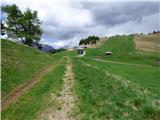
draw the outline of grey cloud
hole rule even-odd
[[[83,27],[85,26],[80,27],[82,28],[78,28],[74,27],[74,25],[69,27],[59,26],[56,27],[56,26],[51,25],[44,29],[45,32],[44,33],[45,38],[46,37],[53,37],[60,40],[70,39],[74,37],[79,34],[82,34],[85,29]]]
[[[159,11],[159,2],[118,2],[110,3],[104,2],[105,3],[100,2],[102,3],[83,3],[84,7],[92,11],[93,15],[94,18],[97,24],[102,24],[106,26],[111,26],[124,23],[131,21],[142,22],[140,21],[144,18],[142,17],[148,16],[152,14],[158,13]]]
[[[141,32],[151,32],[154,30],[158,30],[159,21],[160,10],[159,12],[160,2],[153,1],[155,2],[96,2],[79,2],[57,3],[39,2],[38,4],[36,0],[32,0],[32,2],[23,4],[22,2],[15,3],[22,9],[23,9],[29,6],[30,8],[38,11],[38,15],[42,22],[42,27],[44,31],[42,41],[53,45],[54,46],[70,45],[71,46],[77,44],[80,39],[86,37],[90,35],[106,36],[107,35],[121,34]]]
[[[60,23],[56,21],[56,17],[55,19],[46,21],[45,24],[47,26],[45,30],[44,36],[53,37],[60,40],[72,39],[73,38],[76,36],[86,36],[92,33],[88,33],[92,30],[89,29],[95,28],[98,26],[103,26],[107,28],[108,29],[112,28],[112,27],[120,24],[124,24],[128,22],[132,21],[136,22],[140,24],[145,16],[149,16],[153,14],[155,14],[159,12],[158,9],[159,5],[158,4],[159,2],[114,2],[113,3],[107,2],[96,2],[92,3],[78,3],[80,4],[75,3],[65,4],[68,5],[74,8],[84,10],[82,9],[86,9],[91,12],[91,16],[95,24],[79,26],[78,27],[74,24],[71,25],[66,27],[61,25]],[[97,33],[95,32],[93,30],[93,33]]]

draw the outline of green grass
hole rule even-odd
[[[78,100],[77,104],[78,108],[75,114],[81,116],[82,120],[113,119],[127,120],[132,119],[136,120],[147,119],[151,119],[156,120],[160,119],[160,106],[155,106],[157,100],[158,102],[160,98],[159,91],[160,86],[155,84],[160,82],[157,77],[159,77],[158,72],[154,71],[148,75],[141,75],[145,69],[145,68],[134,68],[138,69],[137,71],[132,67],[125,65],[118,66],[111,64],[102,63],[84,59],[73,58],[75,78],[76,83],[75,88],[78,96]],[[146,86],[153,88],[153,90],[147,89]],[[149,68],[144,73],[149,73]],[[151,80],[149,84],[147,79]],[[150,77],[151,74],[155,74],[153,75]],[[154,77],[154,75],[158,75]],[[145,85],[142,83],[146,83]]]
[[[1,82],[2,88],[1,86],[2,98],[9,94],[11,91],[19,85],[31,79],[32,76],[39,71],[45,66],[49,64],[54,64],[58,59],[59,61],[59,57],[55,57],[52,55],[47,54],[39,51],[33,48],[17,44],[13,42],[7,40],[1,39],[1,52],[2,50],[1,58],[2,56],[1,67],[2,70],[1,75],[2,80]]]
[[[160,82],[159,77],[160,79],[160,73],[159,75],[160,68],[157,66],[140,66],[125,64],[127,65],[123,64],[109,63],[101,62],[85,58],[84,61],[90,64],[98,67],[99,69],[106,70],[112,73],[125,77],[125,78],[137,83],[146,88],[147,88],[153,92],[153,94],[156,94],[160,100]]]
[[[46,107],[52,107],[52,108],[56,107],[55,103],[56,104],[51,97],[51,93],[58,94],[63,83],[62,77],[63,77],[65,69],[64,65],[63,64],[59,66],[58,66],[55,68],[48,74],[37,84],[24,95],[20,97],[20,98],[15,104],[11,104],[8,108],[2,111],[2,119],[5,120],[30,120],[35,119],[40,111],[45,110]]]
[[[86,49],[86,55],[81,58],[72,57],[74,66],[75,84],[75,88],[78,99],[76,103],[77,107],[75,114],[83,120],[96,120],[98,119],[103,120],[107,119],[126,120],[132,119],[135,120],[143,120],[141,119],[150,120],[160,120],[160,104],[159,106],[160,98],[160,75],[159,73],[160,69],[158,64],[156,64],[156,60],[160,57],[158,53],[139,51],[135,50],[135,45],[133,40],[133,36],[120,36],[110,37],[106,43],[99,48],[93,49]],[[110,61],[112,62],[103,62],[94,60],[91,58],[96,58]],[[105,56],[105,51],[112,51],[113,55],[111,56]],[[123,62],[121,63],[117,63],[115,62]]]
[[[71,58],[73,63],[74,81],[74,87],[77,98],[75,110],[75,116],[80,119],[85,120],[104,120],[108,119],[123,120],[160,120],[160,76],[159,72],[160,70],[159,66],[155,61],[160,58],[159,54],[151,52],[135,51],[135,45],[133,40],[133,36],[129,35],[130,36],[120,36],[110,37],[107,42],[103,44],[100,48],[90,49],[86,49],[86,55],[81,58],[76,55],[75,51],[66,51],[52,55],[43,53],[29,47],[22,46],[15,43],[4,40],[2,40],[2,94],[6,95],[10,93],[11,90],[27,80],[44,66],[50,64],[54,64],[60,60],[63,56],[67,56]],[[63,82],[62,79],[65,69],[66,59],[63,59],[60,66],[58,66],[48,74],[37,84],[19,99],[16,103],[12,104],[6,109],[2,111],[2,118],[6,120],[10,119],[21,120],[23,119],[28,120],[36,119],[46,108],[56,108],[56,101],[50,100],[52,92],[58,95]],[[105,51],[112,51],[113,55],[109,57],[105,56]],[[92,58],[96,58],[110,61],[112,62],[105,62],[93,60]],[[114,63],[117,62],[127,63],[128,64]]]
[[[108,38],[108,39],[105,44],[103,44],[100,48],[92,49],[87,49],[86,53],[87,57],[91,58],[91,57],[103,59],[105,60],[120,61],[132,63],[144,64],[155,65],[156,67],[156,60],[158,60],[160,59],[160,55],[159,53],[147,52],[136,51],[135,48],[135,44],[133,40],[133,36],[131,35],[127,36],[116,36]],[[110,51],[114,54],[111,56],[106,56],[105,53],[106,51]]]

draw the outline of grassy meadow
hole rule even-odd
[[[2,71],[1,75],[2,80],[1,82],[2,86],[1,90],[2,94],[2,98],[10,94],[13,89],[22,84],[25,82],[29,81],[33,76],[43,68],[48,65],[53,64],[55,64],[58,59],[59,61],[59,57],[54,57],[49,54],[47,54],[33,48],[17,44],[13,42],[6,40],[2,39],[1,44],[2,48],[1,49],[2,52],[1,57],[2,57],[1,66]]]
[[[106,60],[116,61],[120,61],[128,63],[133,63],[146,64],[157,65],[155,61],[160,59],[160,56],[158,52],[144,52],[136,50],[135,44],[134,37],[133,35],[129,35],[127,36],[123,35],[121,36],[117,36],[109,37],[106,43],[104,44],[99,48],[92,49],[88,49],[86,52],[87,56],[84,57],[97,58],[98,58]],[[112,51],[112,57],[106,57],[105,52],[108,51]]]
[[[18,101],[10,105],[9,107],[2,111],[2,119],[7,120],[25,120],[40,119],[41,114],[47,109],[53,111],[60,107],[56,100],[52,99],[53,94],[58,96],[61,90],[61,86],[63,85],[63,79],[65,71],[66,61],[67,61],[66,56],[72,60],[74,80],[74,88],[76,99],[73,116],[74,115],[76,119],[87,120],[153,120],[160,120],[160,73],[159,75],[160,66],[157,62],[160,58],[158,52],[144,51],[136,49],[136,44],[133,35],[123,35],[121,36],[117,36],[109,37],[103,45],[98,48],[89,48],[85,49],[86,55],[82,57],[78,57],[75,51],[66,51],[58,53],[55,55],[44,53],[26,46],[18,45],[17,44],[6,40],[2,40],[2,95],[7,95],[15,88],[28,80],[45,66],[53,63],[55,66],[52,71],[43,77],[40,82],[39,82],[18,99]],[[111,56],[105,56],[105,51],[112,51],[113,55]]]
[[[159,65],[155,62],[160,58],[159,54],[150,52],[145,52],[139,51],[135,49],[135,43],[132,34],[128,36],[118,36],[110,37],[105,44],[104,44],[99,48],[91,49],[87,49],[86,56],[82,58],[73,58],[75,78],[76,83],[75,88],[79,99],[77,102],[78,109],[77,107],[75,114],[83,120],[104,120],[108,119],[121,120],[130,120],[128,119],[141,120],[143,119],[148,120],[159,120],[160,118],[160,79],[159,81],[160,76],[159,72],[160,70]],[[112,51],[113,55],[111,56],[105,56],[105,51]],[[97,61],[94,57],[104,61]]]
[[[2,111],[2,116],[3,120],[31,120],[37,118],[42,110],[52,107],[53,111],[56,107],[58,107],[55,100],[54,102],[54,98],[52,98],[54,94],[57,95],[61,89],[62,83],[63,85],[63,80],[62,80],[64,73],[65,69],[64,64],[60,64],[62,65],[57,65],[54,69],[45,76],[43,78],[41,81],[28,91],[27,92],[25,95],[21,96],[19,100],[11,105],[6,109]]]
[[[79,99],[77,102],[78,109],[77,109],[75,114],[82,118],[82,120],[94,120],[116,119],[114,120],[121,119],[132,119],[136,120],[147,119],[153,119],[158,120],[160,117],[160,109],[157,105],[160,98],[159,83],[160,81],[156,78],[160,77],[157,71],[151,70],[145,68],[141,68],[133,67],[125,65],[111,64],[93,61],[93,60],[82,59],[80,60],[75,58],[73,59],[75,66],[74,64],[75,79],[77,83],[75,87]],[[144,72],[148,75],[140,75],[142,74],[141,70],[143,70],[146,69]],[[151,76],[151,74],[155,74]]]

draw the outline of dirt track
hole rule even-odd
[[[92,58],[92,60],[96,60],[97,61],[109,63],[118,64],[128,65],[133,66],[146,67],[153,67],[149,65],[147,65],[136,64],[132,63],[134,64],[130,63],[121,62],[113,61],[105,60],[94,58]]]
[[[61,93],[60,93],[61,95],[56,98],[57,102],[58,102],[62,105],[60,109],[56,110],[53,114],[50,120],[74,120],[74,119],[71,114],[72,114],[72,110],[74,106],[75,98],[73,90],[73,80],[72,65],[71,60],[69,59],[67,64],[66,69],[64,80],[64,81]]]
[[[40,72],[36,73],[36,75],[34,75],[32,79],[19,86],[15,89],[14,89],[12,93],[4,98],[1,103],[1,110],[4,110],[6,108],[12,103],[16,102],[19,97],[21,96],[28,90],[41,80],[47,73],[51,71],[54,67],[53,65],[48,65],[44,67]]]
[[[68,58],[67,62],[65,75],[63,79],[64,82],[63,83],[62,89],[60,93],[60,95],[54,97],[53,103],[54,102],[56,101],[59,106],[59,107],[53,110],[50,107],[47,111],[47,109],[43,111],[42,110],[42,114],[38,115],[41,116],[37,119],[44,120],[44,119],[51,120],[75,120],[75,118],[74,118],[72,113],[74,108],[75,102],[76,97],[75,97],[73,88],[73,84],[74,80],[73,79],[72,64],[70,59]]]

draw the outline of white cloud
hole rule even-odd
[[[160,13],[156,14],[155,14],[148,16],[144,17],[140,23],[135,21],[131,21],[124,24],[118,25],[111,28],[107,31],[108,36],[109,35],[122,34],[126,33],[125,34],[139,33],[143,32],[144,33],[154,32],[152,31],[157,30],[160,28],[159,23],[159,19]]]
[[[136,3],[133,7],[128,4],[122,0],[123,2],[119,3],[115,3],[116,0],[114,2],[107,4],[112,0],[106,0],[108,1],[103,0],[98,1],[98,0],[91,1],[95,3],[89,5],[86,1],[91,2],[90,0],[81,0],[77,1],[63,0],[47,0],[43,1],[31,0],[22,1],[18,0],[6,0],[3,2],[11,4],[16,3],[20,8],[20,9],[24,10],[28,7],[34,10],[38,10],[38,15],[40,19],[43,23],[42,22],[42,27],[44,31],[42,38],[41,43],[49,44],[56,48],[67,46],[71,47],[78,44],[79,40],[90,35],[96,35],[100,36],[118,34],[132,33],[141,32],[150,32],[154,30],[158,30],[159,20],[158,16],[160,15],[156,9],[157,5],[153,4],[140,2]]]
[[[56,49],[64,47],[73,47],[77,45],[78,45],[79,41],[76,39],[80,39],[76,37],[74,37],[74,38],[66,40],[60,40],[56,41],[58,40],[52,41],[47,41],[42,39],[41,42],[41,43],[50,45],[54,47]]]

